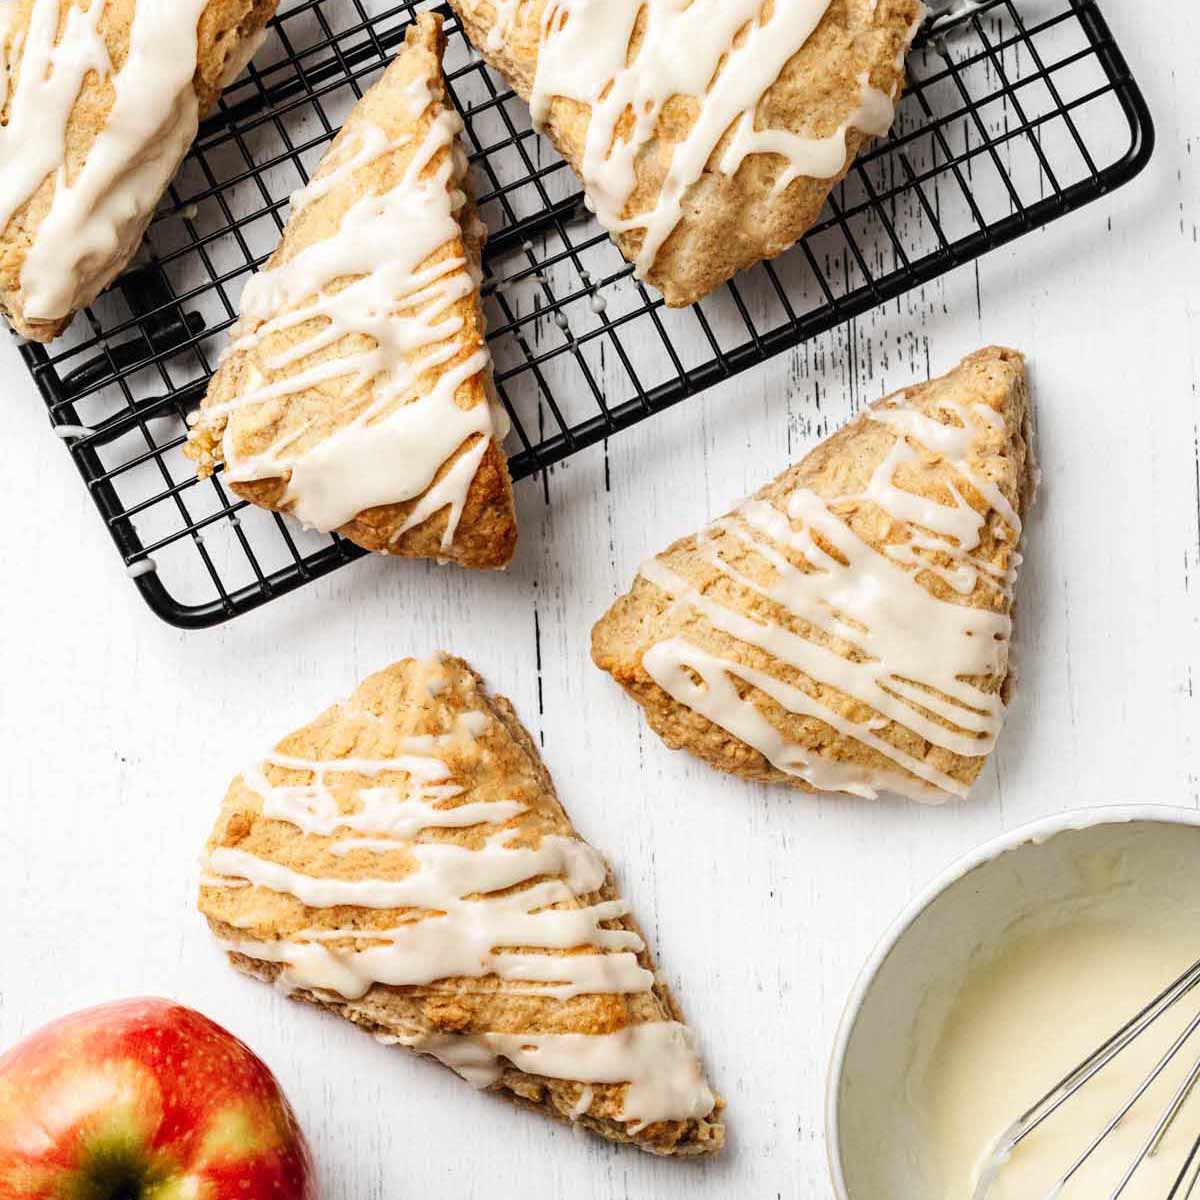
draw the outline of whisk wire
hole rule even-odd
[[[1153,1153],[1181,1108],[1200,1074],[1200,1060],[1198,1060],[1174,1095],[1170,1104],[1143,1145],[1139,1153],[1127,1170],[1121,1181],[1111,1194],[1108,1200],[1119,1200],[1134,1175],[1145,1159]],[[1168,1051],[1140,1090],[1144,1091],[1175,1056],[1184,1043],[1200,1025],[1200,1013],[1190,1023]]]
[[[1161,1142],[1166,1133],[1194,1089],[1200,1074],[1200,1068],[1190,1074],[1186,1086],[1181,1089],[1168,1114],[1166,1123],[1150,1147],[1149,1156],[1153,1157],[1158,1151]]]
[[[1200,1178],[1200,1147],[1200,1135],[1196,1136],[1186,1159],[1172,1187],[1167,1200],[1191,1200],[1195,1192],[1197,1183]],[[1186,1191],[1181,1190],[1186,1184]]]
[[[985,1168],[982,1172],[972,1200],[985,1200],[1002,1167],[1017,1147],[1174,1005],[1200,985],[1200,959],[1164,989],[1089,1056],[1054,1085],[999,1138]],[[1048,1193],[1046,1200],[1054,1200],[1067,1184],[1172,1061],[1200,1025],[1200,1014],[1196,1015],[1123,1106]],[[1109,1200],[1118,1200],[1141,1163],[1155,1151],[1200,1077],[1200,1060],[1173,1097],[1167,1109]],[[1196,1142],[1167,1200],[1189,1200],[1195,1191],[1200,1171],[1193,1173],[1185,1191],[1181,1191],[1191,1168],[1200,1165],[1200,1137]]]
[[[1200,959],[1169,985],[1095,1051],[1051,1088],[1017,1120],[1005,1141],[1011,1150],[1033,1132],[1062,1105],[1140,1035],[1165,1011],[1176,1003],[1200,983]]]
[[[1060,1179],[1049,1195],[1053,1196],[1060,1192],[1115,1129],[1174,1059],[1182,1047],[1200,1025],[1199,1013],[1147,1074],[1127,1101],[1119,1109]],[[1109,1195],[1109,1200],[1117,1200],[1137,1168],[1157,1144],[1182,1102],[1185,1092],[1178,1097],[1179,1103],[1170,1107],[1116,1190]],[[1127,1046],[1134,1038],[1130,1037],[1121,1047]],[[1142,1032],[1148,1025],[1140,1025],[1138,1033]],[[1111,1054],[1104,1062],[1111,1061]]]

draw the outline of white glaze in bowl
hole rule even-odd
[[[1200,907],[1200,811],[1143,804],[1080,810],[1054,816],[1007,833],[963,856],[914,897],[875,948],[851,994],[836,1038],[827,1094],[827,1143],[836,1200],[928,1200],[939,1192],[930,1175],[928,1135],[908,1097],[919,1032],[938,1020],[927,1011],[931,1001],[947,1006],[981,952],[999,945],[1018,920],[1053,920],[1094,887],[1079,865],[1122,852],[1123,871],[1138,884],[1127,891],[1142,914],[1173,913],[1181,905]]]

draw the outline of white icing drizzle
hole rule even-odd
[[[242,781],[261,798],[263,814],[313,837],[331,838],[330,852],[377,854],[381,868],[402,854],[402,863],[368,878],[318,877],[233,847],[211,850],[201,882],[206,888],[254,887],[293,897],[310,908],[400,909],[400,918],[388,928],[312,928],[278,941],[235,937],[224,942],[225,950],[281,966],[276,985],[288,992],[303,989],[357,1000],[374,985],[423,986],[447,979],[497,978],[507,991],[565,1000],[580,994],[646,994],[655,979],[637,960],[644,942],[632,931],[604,927],[630,911],[624,900],[592,900],[607,880],[607,868],[597,853],[578,838],[547,834],[532,846],[511,844],[519,831],[505,826],[527,810],[517,800],[469,801],[452,806],[463,793],[438,751],[458,740],[485,736],[492,720],[483,712],[467,712],[446,735],[404,738],[394,758],[309,760],[276,752],[243,773]],[[435,1057],[481,1088],[497,1084],[507,1063],[527,1072],[584,1084],[572,1118],[584,1116],[593,1102],[593,1084],[626,1084],[621,1117],[633,1132],[650,1122],[704,1117],[714,1106],[687,1029],[675,1021],[638,1024],[610,1034],[380,1034],[379,1038]],[[478,849],[423,837],[430,830],[492,826]],[[352,774],[377,782],[353,788],[351,808],[337,782]],[[272,783],[267,768],[306,774],[303,783]],[[445,689],[436,661],[425,689],[432,696]]]
[[[176,0],[171,4],[139,2],[134,11],[127,57],[119,71],[114,71],[100,28],[107,0],[96,0],[86,9],[74,4],[68,10],[62,39],[56,42],[60,13],[59,0],[36,0],[21,43],[7,46],[3,72],[7,97],[15,68],[19,71],[6,125],[0,129],[0,229],[4,229],[48,177],[56,178],[51,206],[34,232],[20,273],[25,318],[57,320],[90,302],[131,258],[157,203],[196,134],[200,113],[193,81],[198,57],[197,25],[208,0]],[[67,127],[87,72],[94,71],[111,85],[115,98],[106,123],[93,142],[81,168],[68,183],[65,166]]]
[[[607,1035],[485,1033],[472,1038],[416,1032],[409,1035],[375,1034],[377,1040],[386,1045],[400,1045],[435,1058],[480,1090],[496,1085],[503,1072],[505,1061],[528,1073],[572,1081],[587,1079],[569,1116],[575,1122],[587,1114],[594,1100],[594,1084],[628,1083],[622,1114],[632,1133],[655,1121],[697,1119],[707,1116],[716,1102],[703,1077],[690,1030],[679,1022],[646,1022]]]
[[[201,887],[213,888],[225,890],[238,890],[252,886],[249,881],[236,879],[232,879],[213,874],[206,871],[201,873],[199,881]]]
[[[54,434],[63,440],[93,436],[96,432],[92,427],[76,424],[64,424],[52,427]]]
[[[594,1098],[594,1089],[589,1085],[584,1085],[577,1100],[570,1113],[571,1119],[577,1121],[589,1111]]]
[[[602,1084],[628,1084],[622,1103],[622,1118],[634,1132],[655,1121],[701,1119],[711,1113],[715,1100],[703,1077],[690,1030],[679,1022],[663,1021],[633,1025],[611,1034],[517,1034],[485,1033],[472,1038],[423,1034],[394,1037],[394,1042],[439,1059],[478,1089],[493,1086],[503,1074],[504,1060],[521,1071],[550,1078]],[[586,1086],[571,1116],[574,1121],[585,1115],[593,1100],[593,1087]]]
[[[759,104],[823,19],[830,0],[705,0],[547,0],[541,16],[541,42],[530,102],[536,124],[545,124],[555,97],[573,100],[592,108],[580,165],[589,205],[610,233],[645,230],[636,265],[638,276],[645,276],[682,217],[687,193],[711,168],[718,145],[731,129],[734,137],[714,167],[731,176],[749,154],[771,153],[788,162],[775,185],[777,194],[799,177],[831,179],[846,167],[847,132],[852,128],[879,135],[892,126],[894,98],[872,87],[866,74],[859,79],[860,95],[840,128],[826,137],[805,137],[786,130],[755,128]],[[699,105],[695,123],[685,138],[674,146],[665,182],[651,209],[628,212],[638,183],[637,162],[652,140],[666,103],[675,96],[694,97]],[[511,0],[492,0],[495,10],[487,48],[497,50],[513,26],[517,5]],[[645,12],[644,36],[635,57],[628,55],[636,23]],[[622,127],[632,114],[632,130]]]
[[[244,39],[235,54],[231,55],[226,64],[219,81],[219,88],[223,91],[236,81],[246,69],[268,38],[268,29],[265,27],[256,33]]]
[[[988,5],[988,0],[943,0],[942,4],[933,4],[930,25],[930,30],[938,30],[944,26],[984,10]]]
[[[398,182],[388,192],[366,194],[347,210],[335,235],[305,247],[287,261],[256,274],[243,292],[241,320],[229,353],[251,352],[271,335],[315,322],[315,332],[263,364],[273,372],[296,368],[273,383],[250,371],[246,390],[233,399],[204,408],[206,422],[301,395],[308,389],[336,381],[343,387],[348,419],[321,440],[298,449],[309,427],[293,428],[257,454],[240,451],[237,421],[228,421],[222,442],[227,477],[234,482],[287,477],[283,502],[306,525],[326,532],[339,528],[368,508],[420,498],[393,539],[444,509],[450,509],[442,549],[450,548],[473,480],[491,439],[501,440],[508,430],[505,415],[488,401],[465,409],[456,404],[457,390],[490,367],[490,356],[483,346],[461,361],[463,320],[451,310],[474,293],[478,283],[466,258],[454,256],[427,267],[422,264],[461,234],[458,217],[466,198],[457,185],[466,174],[466,160],[458,140],[462,120],[450,110],[438,113]],[[410,144],[411,138],[392,139],[372,122],[362,120],[317,177],[292,200],[294,212],[303,212],[373,162]],[[417,117],[431,101],[428,79],[409,96]],[[315,364],[310,359],[353,336],[353,348]],[[435,475],[463,446],[474,443],[435,484]],[[424,393],[416,389],[427,371],[437,374],[436,382]]]
[[[145,558],[128,565],[126,569],[128,576],[133,579],[138,579],[157,572],[157,562],[152,558]]]
[[[777,196],[800,176],[824,179],[834,178],[844,169],[849,151],[847,136],[853,128],[877,137],[887,133],[895,118],[894,99],[869,83],[869,71],[859,75],[860,100],[845,121],[832,133],[823,137],[805,137],[780,129],[756,130],[754,112],[748,112],[738,121],[732,138],[720,161],[720,169],[727,175],[734,175],[749,154],[772,153],[788,159],[788,165],[775,182],[772,193]]]
[[[492,22],[488,30],[485,45],[488,51],[495,52],[501,49],[513,27],[521,0],[492,0],[494,11]]]
[[[959,595],[971,595],[979,581],[1001,593],[1007,610],[1020,559],[1014,550],[1009,571],[1001,573],[976,555],[985,521],[953,485],[949,505],[922,498],[896,485],[895,474],[903,464],[920,461],[919,445],[944,459],[1007,524],[1006,536],[1017,542],[1021,520],[996,483],[972,467],[970,458],[980,424],[993,425],[1000,418],[984,405],[963,406],[946,399],[938,403],[948,424],[908,408],[878,407],[869,418],[892,429],[898,437],[861,495],[826,500],[803,487],[789,495],[786,512],[755,498],[698,536],[696,543],[706,562],[745,592],[762,598],[855,651],[853,658],[776,622],[746,615],[723,602],[712,589],[703,593],[657,558],[643,565],[641,575],[717,629],[875,711],[862,722],[845,717],[808,688],[792,685],[772,674],[698,648],[681,635],[653,645],[642,658],[647,672],[669,695],[759,751],[773,766],[818,788],[874,797],[880,789],[928,801],[966,793],[966,786],[924,759],[912,756],[880,734],[891,721],[955,755],[982,757],[991,751],[1005,715],[1002,698],[968,680],[1005,674],[1012,623],[1007,614],[938,599],[917,578],[925,570],[947,581]],[[735,677],[760,690],[793,715],[815,718],[892,761],[894,771],[821,757],[787,738],[734,684]],[[833,507],[867,501],[907,528],[907,540],[879,551],[861,540]],[[764,560],[774,571],[767,585],[736,569],[722,551],[734,544]],[[949,570],[928,561],[931,551],[951,559]],[[797,568],[784,550],[808,563],[808,570]]]
[[[306,833],[329,837],[342,829],[403,839],[415,837],[421,830],[431,828],[465,828],[484,823],[502,823],[526,810],[517,802],[468,803],[444,810],[434,806],[462,794],[459,786],[445,782],[450,779],[449,768],[438,759],[422,754],[409,754],[380,762],[344,758],[331,762],[308,761],[276,753],[243,771],[243,781],[263,799],[263,815],[288,822]],[[329,786],[329,775],[350,772],[374,777],[384,772],[407,774],[411,789],[403,796],[394,785],[357,789],[358,810],[344,814]],[[269,784],[263,769],[267,764],[312,774],[311,782],[293,786]]]

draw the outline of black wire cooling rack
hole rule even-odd
[[[920,37],[909,62],[909,87],[892,134],[868,150],[834,194],[819,225],[787,256],[756,267],[690,310],[668,310],[645,288],[583,208],[575,176],[531,129],[526,108],[473,54],[451,18],[447,72],[466,124],[480,209],[489,227],[487,306],[497,382],[515,426],[509,444],[513,477],[522,478],[1095,199],[1136,176],[1152,154],[1153,128],[1144,100],[1094,0],[993,0]],[[21,351],[130,574],[157,615],[178,626],[214,625],[286,593],[360,556],[357,547],[238,502],[217,476],[200,483],[182,454],[186,414],[199,403],[249,275],[272,251],[285,221],[289,194],[304,183],[349,110],[401,42],[420,0],[285,0],[265,47],[207,121],[134,266],[49,349],[26,344]]]

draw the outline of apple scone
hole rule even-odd
[[[696,302],[740,270],[788,249],[815,223],[832,187],[844,176],[865,141],[889,131],[903,83],[907,51],[924,15],[920,0],[551,0],[451,0],[472,43],[531,106],[535,123],[581,176],[589,206],[641,277],[660,289],[670,307]]]
[[[992,347],[973,354],[947,375],[882,399],[731,513],[644,564],[631,591],[619,599],[593,630],[593,658],[641,704],[652,727],[670,747],[689,750],[717,768],[751,779],[871,797],[882,791],[937,802],[967,793],[995,744],[1006,709],[1013,600],[1023,516],[1032,497],[1034,475],[1023,359],[1016,351]]]
[[[467,159],[459,137],[463,125],[448,97],[442,69],[442,19],[424,13],[408,29],[405,44],[380,80],[354,109],[308,186],[296,195],[282,242],[264,269],[247,283],[229,347],[210,385],[186,448],[203,476],[224,462],[224,478],[237,494],[261,506],[292,514],[309,528],[340,533],[370,551],[455,561],[471,567],[503,567],[515,552],[516,524],[506,458],[500,444],[509,425],[494,391],[480,299],[481,255],[486,233],[469,196]]]
[[[608,1138],[664,1155],[704,1155],[721,1149],[721,1102],[707,1085],[692,1039],[602,858],[576,834],[529,736],[506,699],[491,694],[464,661],[440,655],[425,663],[407,659],[369,678],[348,698],[293,734],[232,783],[207,849],[199,906],[235,967],[347,1018],[381,1039],[439,1060],[478,1088],[498,1090],[547,1115],[570,1120]]]
[[[157,205],[197,134],[201,117],[250,60],[277,5],[274,0],[54,0],[9,0],[0,10],[0,307],[18,334],[45,343],[61,334],[77,311],[93,301],[125,267],[140,244]]]

